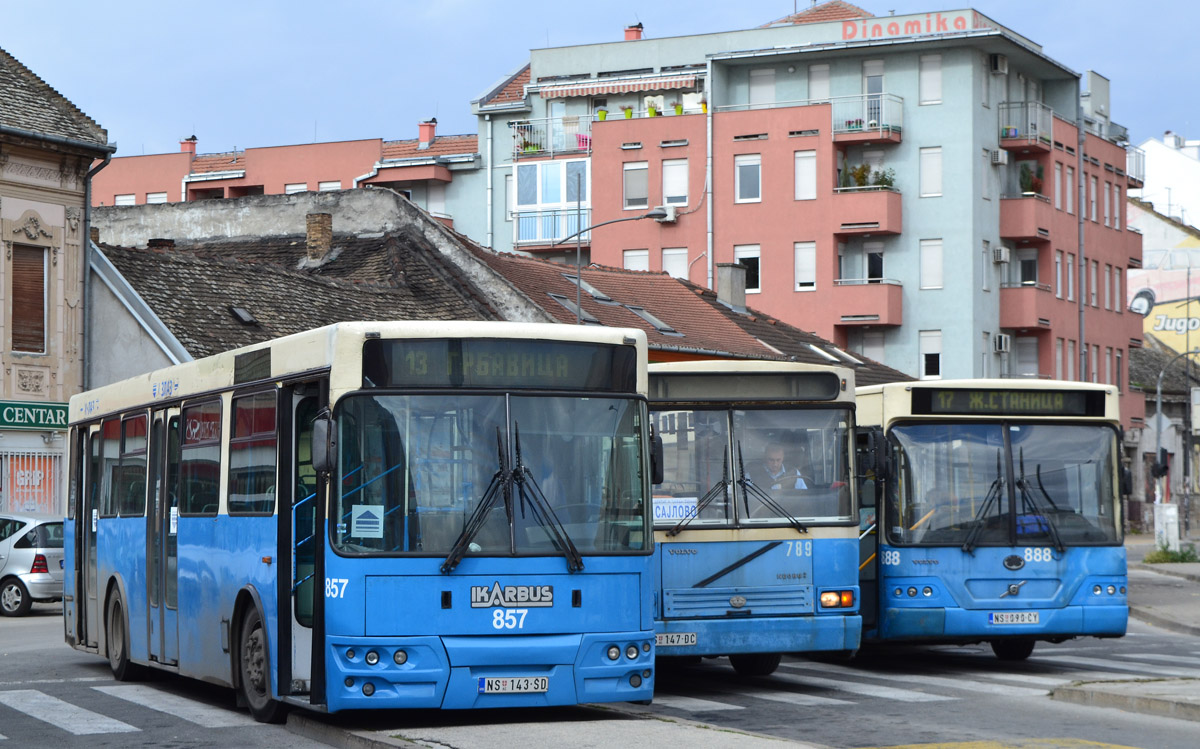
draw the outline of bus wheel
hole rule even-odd
[[[106,621],[106,646],[111,670],[117,681],[129,681],[139,679],[143,674],[143,669],[130,661],[126,614],[119,591],[114,590],[109,600]]]
[[[266,635],[259,612],[255,606],[250,606],[244,616],[240,633],[238,657],[239,671],[239,687],[252,715],[257,721],[267,723],[281,723],[286,716],[286,707],[281,703],[271,698],[269,687],[269,664],[266,655]]]
[[[23,616],[28,613],[32,605],[32,601],[27,590],[20,580],[16,578],[6,578],[0,586],[0,613],[6,616]]]
[[[1010,640],[992,640],[990,645],[996,657],[1004,661],[1019,661],[1027,659],[1035,648],[1035,641],[1031,639],[1012,639]]]
[[[731,664],[737,673],[742,676],[765,676],[774,672],[780,663],[782,653],[750,653],[748,654],[735,654],[729,656]]]

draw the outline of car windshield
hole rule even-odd
[[[643,405],[637,400],[616,397],[520,396],[500,393],[485,395],[355,395],[346,399],[338,416],[341,456],[334,547],[347,553],[447,555],[462,540],[467,555],[559,555],[572,545],[580,553],[644,552],[649,540],[644,512]]]
[[[654,486],[654,511],[656,528],[672,527],[685,520],[688,526],[745,526],[847,521],[852,513],[848,457],[849,411],[839,408],[777,408],[769,409],[682,409],[655,412],[656,427],[664,442],[664,481]]]
[[[1118,498],[1116,494],[1115,431],[1108,426],[994,423],[933,423],[901,425],[890,432],[894,468],[887,489],[887,532],[890,543],[901,545],[955,545],[964,547],[1026,544],[1079,545],[1119,543]]]

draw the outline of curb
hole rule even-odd
[[[1129,616],[1140,621],[1177,633],[1195,636],[1200,636],[1200,627],[1184,624],[1169,618],[1144,610],[1130,605],[1129,610]]]
[[[325,722],[314,716],[297,711],[290,711],[287,718],[286,728],[291,733],[341,749],[394,749],[398,747],[419,747],[423,746],[403,739],[384,738],[369,732],[358,732]]]
[[[1094,688],[1084,685],[1055,688],[1051,693],[1051,699],[1090,706],[1114,708],[1126,711],[1163,716],[1192,721],[1200,721],[1200,704],[1184,702],[1160,698],[1135,695],[1127,695],[1111,691],[1101,686]]]
[[[1147,564],[1142,562],[1128,563],[1129,567],[1140,570],[1183,579],[1195,582],[1200,582],[1200,575],[1197,575],[1167,568],[1162,564]]]

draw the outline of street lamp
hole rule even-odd
[[[1157,379],[1156,392],[1156,447],[1155,452],[1156,474],[1155,478],[1160,478],[1166,474],[1166,461],[1162,459],[1161,434],[1163,424],[1161,391],[1163,378],[1168,367],[1179,359],[1192,354],[1200,354],[1200,347],[1179,354],[1174,357],[1161,369]]]

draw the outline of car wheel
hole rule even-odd
[[[767,676],[776,670],[781,660],[781,653],[749,653],[729,655],[731,664],[737,673],[742,676]]]
[[[994,640],[989,643],[996,657],[1003,661],[1021,661],[1027,659],[1033,651],[1035,646],[1035,641],[1031,639],[1014,639],[1010,640]]]
[[[130,681],[138,679],[143,673],[143,669],[130,661],[129,641],[126,614],[120,592],[115,589],[109,601],[106,619],[106,646],[111,670],[117,681]]]
[[[21,581],[16,578],[6,578],[0,586],[0,613],[6,616],[23,616],[28,613],[32,605],[32,600],[27,590]]]
[[[266,634],[261,617],[256,607],[250,606],[244,617],[240,631],[238,655],[239,687],[252,715],[257,721],[267,723],[281,723],[286,716],[286,706],[270,697],[269,663],[266,648]]]

